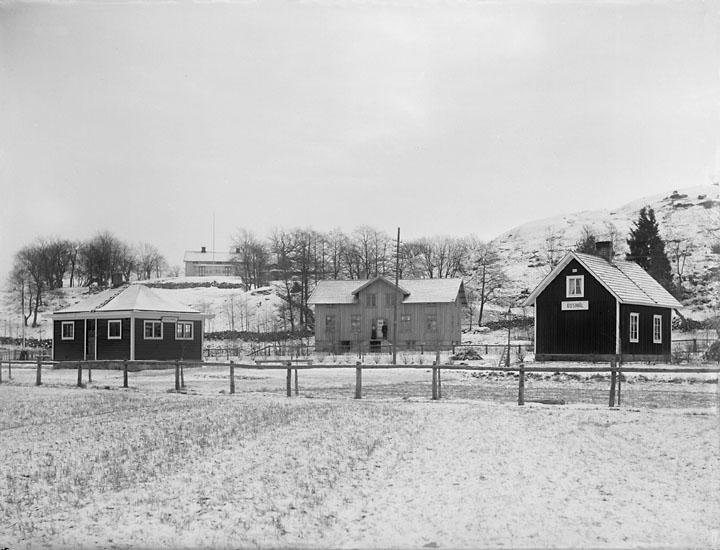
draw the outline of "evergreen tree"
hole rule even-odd
[[[672,273],[670,263],[665,252],[665,244],[659,234],[659,229],[653,208],[644,207],[640,210],[638,219],[634,224],[627,242],[629,249],[626,259],[636,262],[670,292],[675,291],[672,280]]]

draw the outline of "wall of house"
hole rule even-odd
[[[97,332],[96,336],[97,342],[97,360],[105,360],[130,359],[130,318],[113,320],[121,320],[121,339],[108,339],[108,327],[109,319],[97,319]]]
[[[536,299],[536,355],[550,354],[573,355],[615,354],[616,300],[578,261],[572,259],[562,271],[543,291]],[[567,297],[566,286],[566,276],[584,275],[584,297]],[[562,310],[563,301],[588,301],[588,310]]]
[[[84,320],[74,320],[74,340],[62,340],[61,335],[61,325],[62,321],[58,320],[53,320],[53,360],[57,361],[74,360],[84,360]]]
[[[393,335],[394,295],[400,300],[404,297],[392,287],[382,281],[378,281],[360,292],[354,304],[319,304],[315,306],[315,337],[316,349],[320,351],[339,350],[342,342],[349,343],[352,350],[357,349],[358,343],[367,351],[371,338],[373,325],[379,327],[379,320],[383,320],[388,326],[387,341],[392,343]],[[455,303],[420,303],[406,304],[398,302],[397,336],[398,348],[426,346],[431,347],[439,346],[446,347],[461,341],[461,314],[459,305]],[[360,320],[358,327],[352,327],[352,315],[358,315]],[[429,316],[434,316],[436,320],[434,331],[429,325],[428,320]],[[375,306],[368,305],[367,296],[375,294]],[[377,328],[376,335],[377,339],[382,339],[382,331]],[[401,322],[404,315],[410,315],[409,322]],[[334,316],[334,323],[326,322],[328,316]]]
[[[238,268],[235,264],[219,263],[209,263],[185,262],[185,276],[233,276],[238,275]]]
[[[671,310],[667,308],[622,304],[621,309],[621,320],[620,327],[622,355],[637,356],[664,356],[669,360],[671,352]],[[653,315],[662,315],[662,343],[653,343]],[[638,338],[638,343],[630,342],[630,313],[639,313]]]
[[[176,340],[176,323],[163,322],[163,339],[144,339],[144,319],[135,318],[135,360],[172,360],[176,359],[197,360],[202,360],[202,321],[193,321],[193,340]]]

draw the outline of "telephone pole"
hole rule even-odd
[[[393,349],[392,364],[397,365],[397,332],[398,298],[399,276],[399,261],[400,239],[400,230],[399,226],[397,230],[396,253],[396,262],[395,279],[396,289],[394,302],[393,319],[393,324],[392,341]]]

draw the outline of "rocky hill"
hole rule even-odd
[[[666,242],[666,250],[674,271],[680,270],[687,293],[682,301],[688,307],[685,313],[700,317],[718,314],[720,295],[720,188],[716,184],[669,191],[660,195],[642,198],[612,210],[583,211],[522,224],[497,237],[493,242],[503,259],[506,271],[512,281],[511,291],[515,293],[527,289],[531,290],[550,272],[550,256],[561,257],[582,238],[585,226],[591,230],[598,240],[614,240],[616,255],[623,258],[628,249],[626,240],[642,206],[649,206],[654,209],[662,237]]]

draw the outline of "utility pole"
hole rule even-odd
[[[399,226],[397,230],[396,253],[396,263],[395,278],[396,290],[394,302],[393,319],[393,332],[392,337],[393,349],[392,364],[397,365],[397,330],[398,300],[399,274],[399,260],[400,238],[400,230]]]

